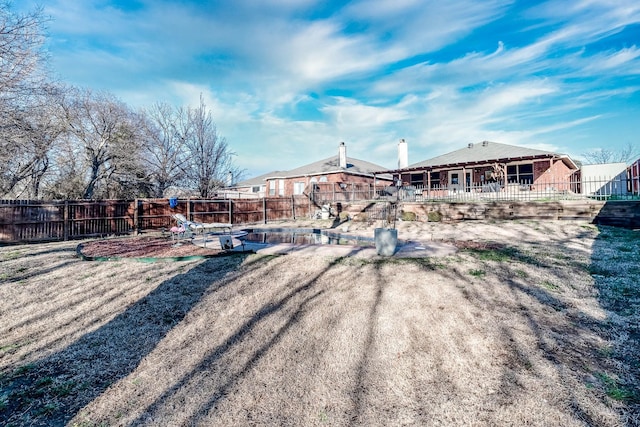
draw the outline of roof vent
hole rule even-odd
[[[469,149],[473,148],[474,143],[473,145],[473,143],[469,143],[468,146]]]
[[[483,147],[485,147],[489,145],[489,142],[487,141],[483,141],[482,144]]]

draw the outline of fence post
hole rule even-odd
[[[133,234],[136,235],[136,231],[138,230],[139,216],[139,209],[140,203],[139,205],[139,200],[136,198],[134,201],[134,208],[133,229]]]
[[[297,219],[296,218],[295,211],[295,200],[293,194],[291,197],[292,216],[293,220]]]
[[[66,241],[69,239],[69,207],[68,200],[65,200],[63,210],[63,240]]]
[[[233,224],[233,209],[232,204],[233,206],[233,201],[232,199],[228,199],[229,201],[229,224]]]
[[[194,220],[191,217],[191,203],[190,196],[189,198],[188,196],[186,206],[187,204],[186,211],[186,218],[190,221]]]
[[[263,220],[264,224],[267,224],[267,209],[266,202],[266,198],[267,197],[263,198]]]

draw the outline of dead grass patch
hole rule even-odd
[[[74,243],[0,247],[0,424],[7,425],[368,425],[587,425],[620,426],[639,424],[638,327],[639,323],[637,270],[640,245],[632,232],[586,227],[584,223],[554,222],[427,224],[399,223],[400,235],[418,241],[454,241],[461,250],[455,255],[434,259],[417,259],[239,255],[179,263],[85,262],[76,257]],[[354,232],[370,233],[365,224],[357,224]]]

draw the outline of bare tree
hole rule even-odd
[[[607,148],[590,151],[582,154],[586,164],[599,164],[620,162],[625,163],[629,163],[640,158],[640,148],[639,148],[629,142],[625,146],[618,150],[609,149]]]
[[[45,39],[44,32],[45,19],[41,8],[25,14],[15,14],[10,9],[10,3],[6,1],[1,1],[0,7],[0,96],[4,101],[13,100],[32,93],[40,87],[45,80],[44,68],[43,64],[46,56],[42,47]]]
[[[186,144],[189,154],[188,162],[185,171],[186,178],[193,188],[197,189],[199,196],[205,198],[214,197],[216,190],[226,185],[229,174],[237,175],[237,169],[233,163],[234,153],[230,151],[226,139],[219,135],[211,113],[207,108],[201,95],[200,104],[197,108],[189,108],[188,112],[190,132],[187,136]]]
[[[8,2],[0,2],[0,193],[4,196],[38,198],[42,179],[49,169],[49,152],[59,133],[58,127],[54,124],[47,106],[47,101],[52,92],[53,86],[47,83],[44,62],[46,56],[43,49],[45,20],[40,9],[21,15],[13,13]]]
[[[185,176],[185,167],[189,158],[186,142],[190,135],[188,115],[184,109],[175,109],[168,104],[158,103],[142,113],[146,116],[144,129],[145,133],[144,148],[142,154],[142,161],[145,166],[146,172],[151,182],[151,195],[155,197],[165,197],[167,189],[173,186],[179,186]]]
[[[112,197],[119,197],[136,190],[137,181],[144,178],[139,160],[141,147],[140,128],[136,115],[125,105],[106,92],[96,94],[88,91],[77,91],[62,103],[67,134],[64,151],[67,156],[66,163],[73,162],[74,164],[61,165],[60,169],[65,171],[73,182],[82,182],[81,198]]]

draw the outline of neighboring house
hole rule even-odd
[[[580,193],[584,195],[595,196],[627,195],[632,190],[628,184],[628,168],[626,163],[622,162],[617,163],[595,164],[583,165],[580,169]]]
[[[274,171],[249,179],[241,181],[236,184],[225,189],[225,192],[228,198],[243,198],[247,197],[262,198],[266,196],[266,183],[265,178],[283,173],[282,171]]]
[[[569,156],[546,151],[486,141],[475,144],[471,143],[464,148],[392,171],[395,178],[401,180],[404,185],[412,185],[420,188],[435,189],[445,189],[449,191],[495,191],[498,187],[511,184],[523,189],[544,189],[560,191],[570,190],[570,179],[579,168]]]
[[[271,196],[290,197],[290,196],[306,194],[312,191],[342,191],[347,192],[356,185],[360,188],[364,186],[383,187],[392,183],[392,177],[387,174],[374,174],[374,172],[384,169],[382,166],[361,160],[347,157],[346,146],[342,141],[339,146],[338,155],[312,163],[287,171],[269,174],[264,179],[266,187],[266,195]]]
[[[638,159],[629,166],[629,176],[631,180],[631,190],[632,194],[636,195],[640,195],[640,159]]]

